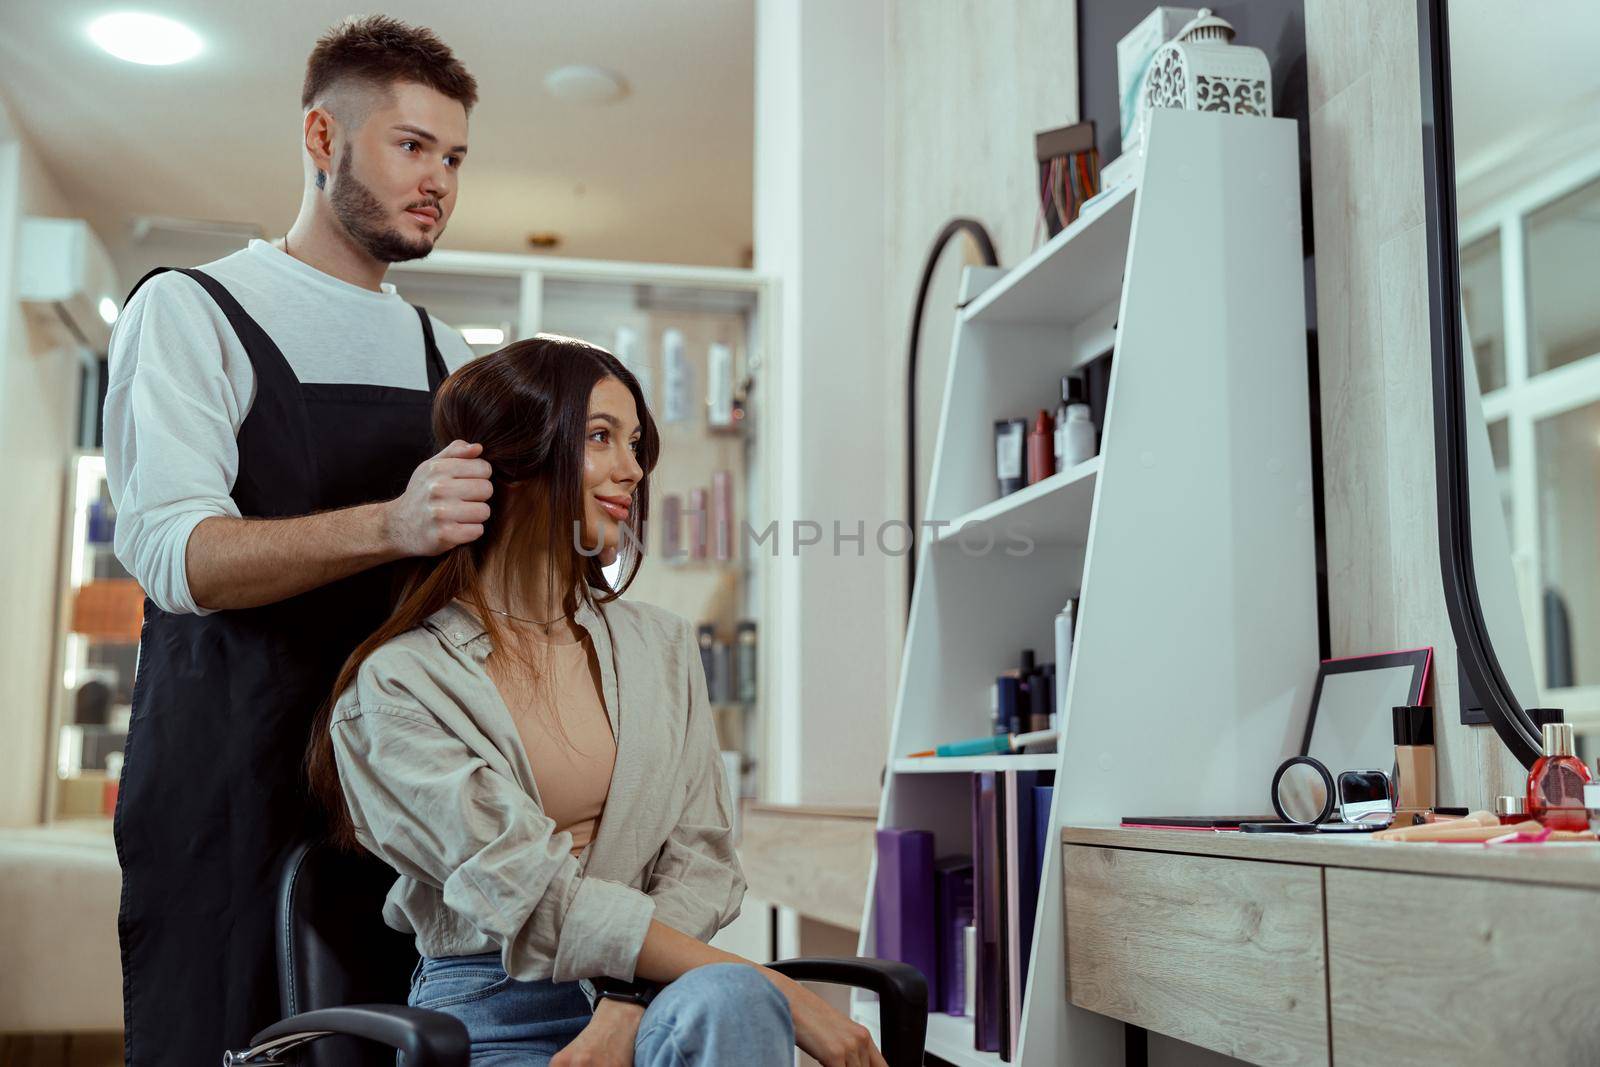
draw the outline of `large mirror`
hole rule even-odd
[[[1593,51],[1600,34],[1600,5],[1588,0],[1549,0],[1511,7],[1495,0],[1418,0],[1425,146],[1429,165],[1429,229],[1439,464],[1441,543],[1447,596],[1461,656],[1464,718],[1482,715],[1526,764],[1539,754],[1538,708],[1559,708],[1578,731],[1580,756],[1588,760],[1600,750],[1600,66]]]

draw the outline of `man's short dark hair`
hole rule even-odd
[[[477,99],[477,82],[451,51],[430,29],[412,26],[384,14],[348,18],[320,37],[308,60],[302,94],[302,109],[314,107],[333,86],[354,83],[384,91],[399,81],[423,84],[460,103],[469,114]]]

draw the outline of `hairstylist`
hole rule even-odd
[[[439,381],[473,356],[460,335],[402,300],[384,279],[388,264],[429,255],[453,210],[476,82],[433,33],[377,16],[344,23],[321,38],[309,58],[303,90],[303,191],[298,217],[282,242],[261,242],[196,270],[152,272],[135,289],[112,337],[105,431],[108,476],[118,513],[115,552],[148,592],[115,835],[123,876],[119,928],[123,967],[126,1059],[130,1066],[213,1063],[279,1015],[272,931],[278,872],[289,845],[317,828],[301,763],[313,718],[347,655],[390,614],[393,560],[436,554],[480,536],[489,513],[490,469],[475,445],[457,442],[431,458],[430,401]]]

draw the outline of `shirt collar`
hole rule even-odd
[[[454,647],[464,648],[482,639],[487,642],[487,631],[476,611],[459,600],[453,600],[427,618],[425,624]],[[580,600],[573,620],[592,635],[602,622],[601,614],[586,600]]]

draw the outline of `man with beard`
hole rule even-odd
[[[131,1065],[214,1063],[280,1014],[272,935],[279,870],[290,847],[319,828],[301,769],[310,724],[348,653],[387,616],[398,562],[475,540],[489,516],[490,470],[477,445],[457,441],[434,456],[429,419],[433,392],[446,374],[473,356],[459,334],[406,302],[383,280],[390,263],[428,256],[452,213],[477,84],[434,33],[379,16],[345,22],[320,39],[309,59],[303,89],[303,193],[298,218],[281,242],[262,241],[198,269],[151,272],[132,293],[112,337],[105,423],[107,471],[118,516],[114,549],[148,594],[115,831],[124,884],[119,920],[124,980],[126,1061]]]

